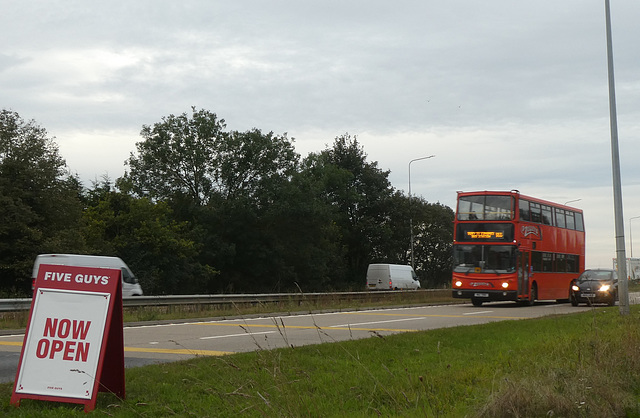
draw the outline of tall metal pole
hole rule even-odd
[[[422,157],[410,160],[408,166],[408,181],[409,185],[408,189],[409,201],[410,228],[410,242],[411,248],[410,246],[411,256],[411,267],[414,268],[414,240],[412,218],[412,206],[411,183],[411,163],[416,161],[423,160],[435,157],[435,155],[429,155],[431,156]]]
[[[605,0],[607,50],[608,72],[609,96],[612,161],[615,219],[616,253],[618,275],[619,281],[618,286],[620,310],[621,315],[630,315],[625,247],[623,215],[619,152],[616,108],[614,75],[610,8],[610,4],[609,0]]]

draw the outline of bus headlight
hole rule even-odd
[[[600,289],[599,290],[599,291],[604,292],[605,292],[609,291],[610,287],[610,285],[609,284],[605,284],[603,285],[602,285]]]
[[[459,280],[455,282],[455,286],[457,287],[461,287],[462,286],[462,282]]]
[[[509,287],[509,283],[507,282],[503,282],[502,284],[502,288],[507,289]]]

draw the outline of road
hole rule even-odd
[[[589,309],[585,306],[573,307],[569,304],[539,302],[530,307],[520,307],[511,302],[486,304],[481,307],[474,307],[470,304],[445,305],[294,315],[178,323],[167,323],[124,327],[125,367],[137,367],[150,364],[182,360],[200,356],[215,356],[266,349],[314,344],[365,338],[375,335],[384,335],[466,325],[473,325],[496,321],[525,319],[557,314],[575,313]],[[24,334],[0,335],[0,383],[14,382]]]

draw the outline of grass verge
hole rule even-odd
[[[338,416],[521,417],[538,416],[591,417],[640,416],[640,306],[632,306],[631,315],[621,317],[618,308],[596,308],[588,312],[530,320],[508,321],[318,345],[205,358],[126,370],[126,401],[107,394],[99,394],[96,414],[114,416],[199,416],[234,417],[239,415],[261,417]],[[0,385],[3,400],[0,410],[3,416],[84,416],[81,406],[24,400],[18,409],[9,405],[12,384]]]

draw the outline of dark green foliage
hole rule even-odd
[[[305,168],[320,184],[318,198],[332,209],[333,220],[339,229],[341,238],[340,243],[345,250],[344,268],[346,275],[337,279],[342,281],[334,283],[336,287],[359,289],[363,287],[366,270],[376,249],[384,245],[392,227],[388,222],[390,207],[388,203],[393,193],[393,189],[388,179],[389,172],[380,170],[375,162],[367,162],[365,153],[355,137],[346,134],[336,138],[332,148],[325,150],[318,154],[311,154],[305,162]]]
[[[193,107],[191,119],[186,113],[178,116],[171,115],[162,119],[162,122],[154,124],[153,127],[145,125],[141,132],[142,142],[137,143],[137,155],[132,154],[128,161],[130,172],[125,174],[123,183],[129,184],[136,195],[153,199],[165,200],[175,196],[187,195],[196,205],[206,204],[219,176],[219,161],[215,151],[224,140],[223,130],[226,126],[224,120],[219,120],[215,114],[204,110],[197,111]]]
[[[174,220],[172,211],[165,202],[152,203],[148,198],[135,198],[129,195],[111,190],[107,179],[99,184],[94,184],[94,188],[87,195],[88,206],[84,213],[86,228],[85,234],[91,253],[120,256],[136,274],[145,294],[187,294],[200,293],[215,276],[217,272],[209,266],[197,263],[198,246],[188,235],[187,222],[178,223]]]
[[[439,203],[430,204],[421,199],[413,199],[412,203],[414,232],[415,269],[421,280],[422,287],[439,287],[448,286],[451,280],[452,248],[454,213],[452,209]]]
[[[1,110],[0,115],[0,271],[3,293],[23,295],[30,293],[31,271],[37,253],[81,251],[84,247],[80,230],[81,206],[78,197],[80,190],[78,180],[68,174],[64,160],[59,156],[57,147],[44,129],[32,121],[24,121],[16,112]]]
[[[69,175],[53,141],[33,122],[24,122],[13,112],[3,111],[0,129],[0,249],[0,272],[3,276],[3,292],[28,294],[31,268],[36,254],[50,252],[116,255],[124,259],[138,277],[146,294],[362,290],[368,263],[383,262],[407,264],[411,261],[409,219],[413,219],[415,243],[415,267],[424,285],[441,285],[449,280],[453,213],[449,208],[414,198],[410,200],[390,185],[389,174],[370,161],[355,137],[345,134],[336,138],[332,146],[301,160],[288,136],[253,129],[245,132],[226,131],[225,121],[210,111],[192,109],[191,114],[171,115],[150,126],[143,126],[139,143],[127,162],[129,171],[113,183],[106,177],[84,190],[78,179]]]

